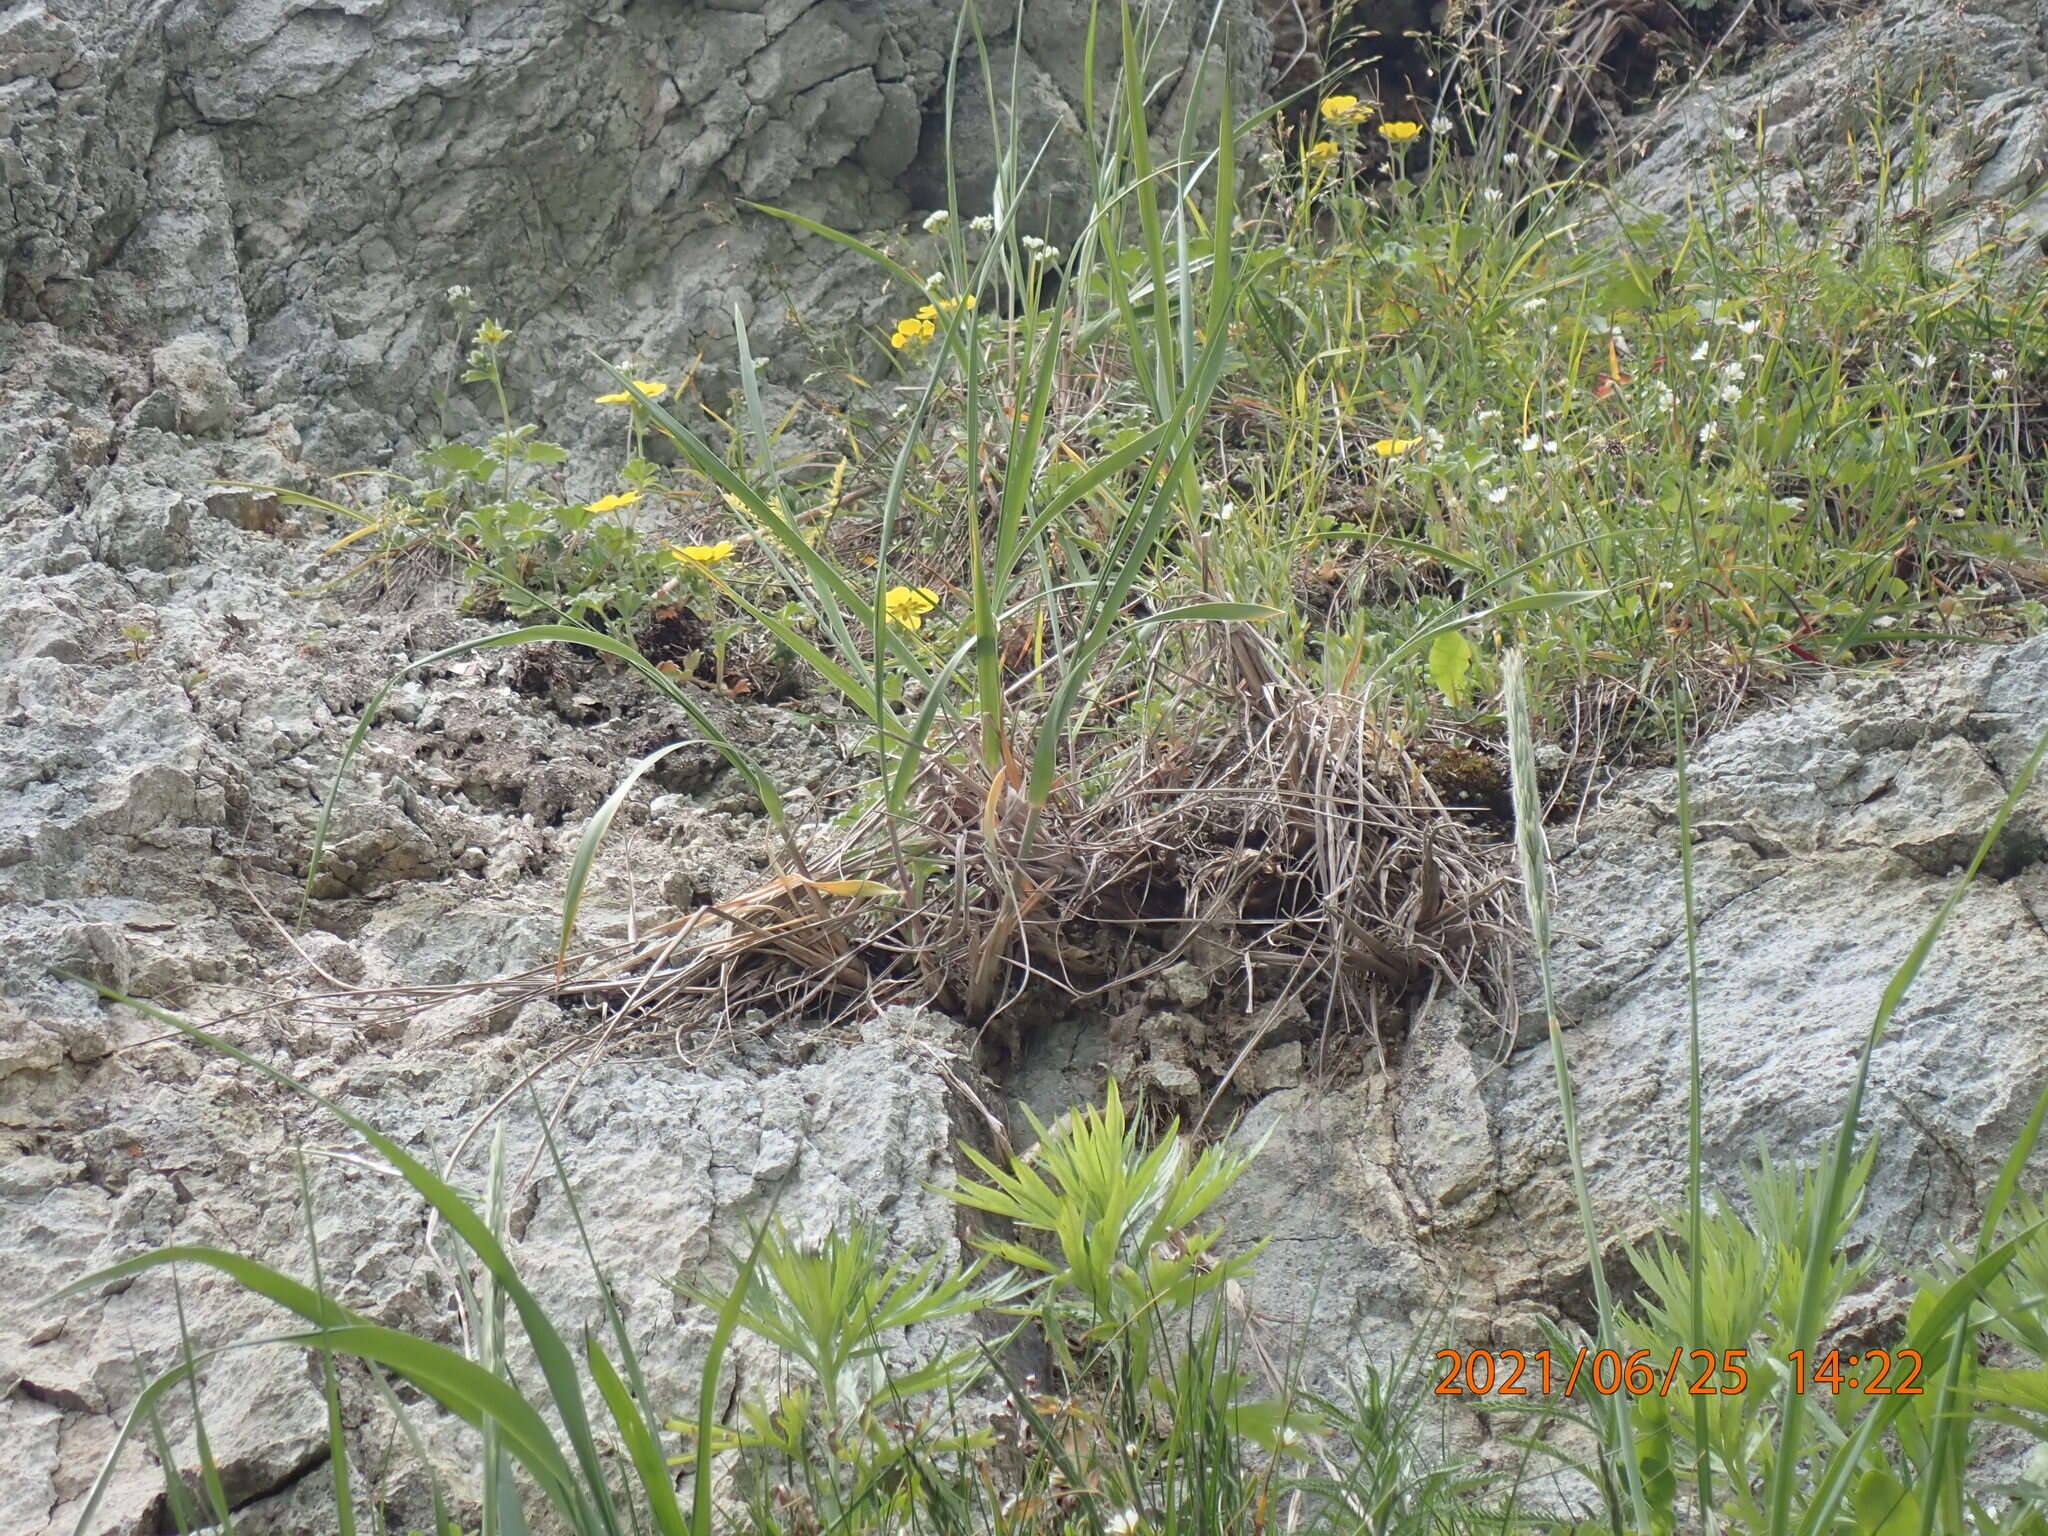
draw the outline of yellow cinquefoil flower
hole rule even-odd
[[[891,347],[898,350],[930,341],[936,334],[935,311],[933,316],[911,316],[898,321],[890,340]]]
[[[1332,140],[1323,140],[1312,144],[1305,151],[1305,159],[1313,164],[1319,164],[1334,159],[1339,153],[1339,146]]]
[[[1332,95],[1322,102],[1320,110],[1324,119],[1336,125],[1351,125],[1361,122],[1370,115],[1371,108],[1352,95]]]
[[[912,630],[920,629],[924,615],[938,607],[938,596],[932,589],[896,586],[885,595],[884,604],[887,621]]]
[[[700,568],[707,568],[733,556],[736,546],[730,541],[722,541],[715,544],[671,547],[669,552],[679,563]]]
[[[640,499],[640,494],[637,490],[628,492],[610,494],[586,505],[586,510],[596,514],[609,513],[634,504]]]
[[[1372,445],[1373,450],[1380,458],[1391,458],[1407,452],[1423,441],[1419,436],[1411,438],[1386,438],[1378,440]]]
[[[1422,124],[1410,121],[1383,122],[1378,129],[1379,134],[1391,143],[1405,143],[1418,137],[1422,131]]]
[[[669,388],[664,381],[636,380],[632,381],[636,389],[653,400],[659,400]],[[595,403],[635,405],[639,403],[633,394],[625,390],[595,397]]]

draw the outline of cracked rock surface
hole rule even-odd
[[[312,458],[328,471],[381,463],[432,438],[484,425],[467,401],[433,402],[456,354],[443,294],[467,284],[483,310],[520,330],[523,410],[569,446],[598,445],[608,434],[591,398],[592,350],[668,377],[703,353],[710,400],[742,315],[755,350],[793,378],[821,342],[881,316],[890,304],[882,274],[835,246],[745,205],[772,204],[837,228],[897,236],[944,197],[944,94],[958,11],[955,0],[486,0],[15,0],[0,20],[0,349],[34,344],[18,327],[43,320],[85,339],[153,346],[182,431],[220,434],[233,410],[229,373],[254,413],[287,406]],[[1051,150],[1019,216],[1056,232],[1082,203],[1083,0],[982,6],[997,80],[1018,79],[1022,137]],[[1198,91],[1220,96],[1221,72],[1193,70],[1210,7],[1152,0],[1161,122],[1175,122]],[[1248,0],[1224,6],[1224,49],[1245,101],[1257,97],[1266,36]],[[961,195],[982,212],[993,158],[975,86],[962,99]],[[1097,67],[1115,71],[1113,38]]]
[[[1677,217],[1691,208],[1721,206],[1737,217],[1754,207],[1795,222],[1809,235],[1855,245],[1882,220],[1926,225],[1936,259],[1954,263],[2002,241],[1996,260],[2013,279],[2038,271],[2048,224],[2048,29],[2039,0],[1875,0],[1836,19],[1797,26],[1743,68],[1677,94],[1618,130],[1624,155],[1636,162],[1614,189],[1623,207]]]
[[[1775,1163],[1812,1165],[1826,1153],[1883,991],[1951,890],[2048,722],[2048,638],[1879,676],[1843,674],[1710,737],[1692,762],[1706,1162],[1715,1186],[1734,1195],[1761,1148]],[[1416,1018],[1391,1087],[1352,1089],[1344,1099],[1305,1086],[1266,1097],[1242,1132],[1274,1138],[1237,1195],[1233,1216],[1245,1231],[1320,1234],[1314,1243],[1282,1242],[1262,1260],[1261,1296],[1293,1296],[1333,1372],[1407,1341],[1434,1308],[1447,1307],[1450,1345],[1533,1345],[1533,1317],[1583,1314],[1587,1278],[1538,994],[1523,999],[1523,1037],[1501,1060],[1497,1022],[1444,995]],[[1889,1285],[1973,1223],[2048,1074],[2048,785],[2037,780],[2018,805],[1876,1050],[1863,1125],[1880,1145],[1857,1230],[1886,1257],[1875,1273]],[[1626,778],[1577,832],[1553,832],[1556,897],[1553,963],[1576,1090],[1588,1179],[1612,1263],[1684,1197],[1689,1011],[1673,773],[1649,770]]]

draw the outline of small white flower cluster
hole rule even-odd
[[[466,309],[474,305],[473,291],[466,285],[456,284],[449,287],[446,291],[446,302],[452,307],[458,309]]]
[[[1559,444],[1555,439],[1543,437],[1540,433],[1532,433],[1521,440],[1520,447],[1522,452],[1526,454],[1542,453],[1548,455],[1555,455],[1559,450]]]
[[[941,233],[951,222],[951,213],[945,209],[938,209],[929,214],[924,220],[922,226],[925,232],[934,234]]]
[[[974,233],[988,233],[993,231],[995,227],[995,221],[993,216],[989,214],[981,214],[970,219],[968,227]]]
[[[1058,247],[1036,236],[1026,235],[1021,238],[1020,244],[1032,261],[1043,263],[1056,263],[1062,258],[1062,252]]]

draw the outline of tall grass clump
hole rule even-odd
[[[1219,67],[1204,53],[1182,122],[1160,121],[1156,35],[1131,7],[1100,6],[1084,37],[1090,202],[1058,245],[1018,222],[1044,144],[1025,144],[1002,117],[992,206],[938,210],[911,254],[870,245],[785,211],[761,210],[853,252],[891,280],[903,307],[884,348],[901,402],[873,467],[808,479],[782,466],[745,324],[735,315],[736,409],[718,422],[685,407],[672,383],[611,370],[602,385],[629,421],[620,490],[581,506],[555,505],[544,489],[560,453],[513,420],[502,357],[511,333],[489,320],[477,329],[467,375],[503,405],[504,429],[480,447],[447,444],[428,457],[435,482],[364,524],[397,549],[437,515],[490,602],[512,614],[550,617],[439,651],[405,669],[416,673],[480,648],[553,645],[592,651],[633,672],[717,747],[765,810],[776,868],[708,944],[660,950],[660,986],[641,969],[636,1001],[752,996],[785,1009],[828,1011],[873,997],[917,995],[986,1018],[1037,985],[1087,994],[1191,958],[1210,971],[1243,964],[1262,1003],[1304,1002],[1332,1032],[1390,1023],[1401,990],[1434,972],[1492,991],[1510,918],[1505,893],[1362,682],[1304,670],[1276,594],[1247,597],[1217,458],[1225,379],[1244,371],[1244,265],[1255,244],[1238,158],[1246,135]],[[651,658],[634,640],[644,614],[713,614],[707,633],[771,649],[799,673],[813,706],[856,729],[865,782],[826,835],[792,829],[778,786],[711,706],[703,664]],[[1496,596],[1476,585],[1468,609],[1438,613],[1380,658],[1386,669],[1439,656],[1458,628],[1583,599],[1561,590]],[[560,979],[567,983],[581,898],[609,823],[673,744],[623,767],[617,790],[589,821],[563,896]],[[616,520],[656,502],[700,520],[702,542],[672,545],[645,571]],[[955,52],[1002,96],[975,12],[968,8]],[[338,775],[315,839],[306,890],[316,894]],[[359,720],[347,756],[366,740],[395,676]],[[662,470],[647,455],[658,440],[678,463]]]

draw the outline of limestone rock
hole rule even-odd
[[[1618,130],[1620,154],[1636,163],[1615,188],[1622,208],[1671,216],[1721,200],[1737,215],[1758,204],[1773,217],[1792,219],[1812,235],[1855,243],[1882,220],[1925,221],[1936,258],[1953,263],[1997,241],[1997,260],[2015,281],[2039,265],[2048,224],[2048,193],[2039,171],[2048,136],[2048,43],[2035,0],[1879,0],[1833,20],[1807,24],[1756,61],[1662,103]]]

